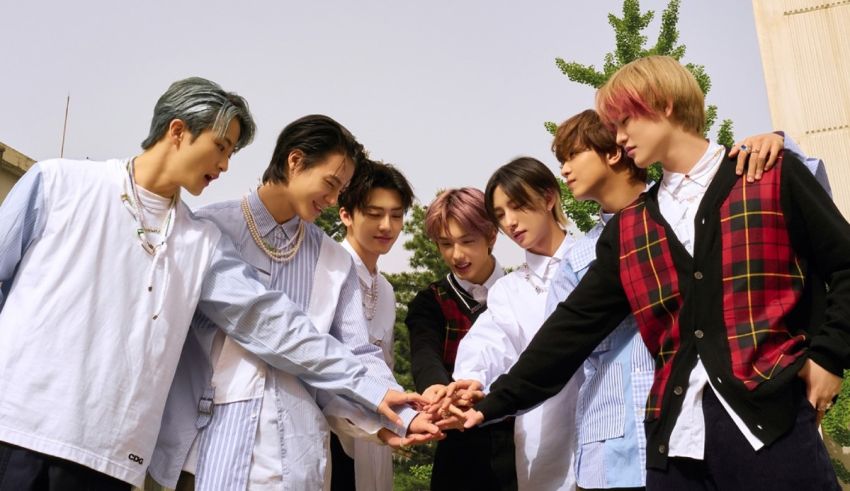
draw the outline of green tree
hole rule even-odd
[[[656,14],[652,10],[641,12],[639,0],[624,0],[622,7],[622,18],[610,13],[607,20],[614,30],[615,40],[615,50],[604,55],[601,71],[597,70],[594,65],[586,65],[574,61],[568,62],[561,58],[555,60],[557,66],[571,81],[590,86],[598,89],[622,66],[636,59],[651,55],[667,55],[679,60],[685,55],[686,45],[678,44],[679,36],[678,24],[680,0],[670,0],[662,14],[657,41],[652,45],[647,47],[647,37],[644,33]],[[576,200],[568,188],[562,187],[562,204],[566,213],[576,224],[580,230],[585,231],[592,227],[598,217],[599,207],[594,203],[583,203]],[[703,93],[707,95],[711,87],[711,81],[703,65],[688,63],[686,67],[695,77]],[[734,142],[731,120],[725,118],[720,125],[717,136],[717,141],[722,144],[732,146]],[[706,110],[706,135],[717,119],[717,107],[709,104]],[[649,169],[650,179],[659,180],[661,172],[660,165],[656,164]],[[554,134],[557,126],[554,122],[547,122],[543,124],[549,132]]]
[[[340,242],[345,238],[346,232],[346,228],[339,216],[339,206],[335,205],[324,209],[314,223],[321,228],[324,232],[336,241]]]

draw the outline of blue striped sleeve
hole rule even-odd
[[[10,290],[18,265],[32,242],[38,239],[42,234],[46,217],[42,185],[42,170],[39,164],[35,164],[15,185],[0,206],[0,310]]]
[[[381,403],[387,391],[387,383],[372,376],[360,360],[352,356],[350,351],[333,337],[318,333],[305,313],[282,292],[266,289],[246,263],[241,259],[229,239],[222,235],[202,287],[198,308],[206,317],[246,349],[276,368],[297,376],[316,389],[332,392],[360,403],[373,410]]]

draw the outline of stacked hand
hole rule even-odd
[[[425,410],[437,419],[435,423],[441,430],[454,429],[462,430],[471,427],[481,422],[470,423],[470,417],[482,414],[473,409],[473,405],[484,397],[481,383],[474,380],[459,380],[446,385],[433,385],[424,392],[423,397],[430,402]],[[479,418],[483,421],[483,415]]]
[[[429,405],[429,401],[417,393],[404,393],[392,390],[388,390],[382,402],[378,407],[378,412],[401,426],[402,421],[392,408],[409,404],[420,411],[407,428],[407,434],[403,437],[398,435],[387,429],[383,428],[378,432],[378,438],[384,443],[394,448],[400,448],[405,446],[422,444],[435,440],[439,440],[445,437],[439,427],[432,422],[433,416],[425,410]]]

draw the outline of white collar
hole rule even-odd
[[[470,282],[457,277],[456,275],[452,274],[453,279],[468,293],[471,293],[475,287],[483,286],[488,291],[497,280],[504,276],[504,271],[499,262],[494,257],[494,270],[488,278],[483,284],[479,285]]]
[[[558,265],[576,240],[571,235],[566,234],[564,239],[556,251],[553,256],[545,256],[526,251],[526,263],[529,270],[539,278],[545,281],[551,277],[552,272],[556,270],[554,266]]]
[[[721,163],[725,152],[725,147],[713,142],[709,141],[709,145],[704,153],[688,173],[679,173],[664,171],[662,176],[661,187],[666,191],[672,195],[676,195],[679,189],[686,183],[693,183],[698,185],[703,189],[707,188]]]
[[[373,278],[367,267],[353,247],[347,238],[341,242],[341,246],[349,252],[355,265],[358,276],[361,282],[363,282],[367,288],[371,287]],[[376,266],[376,273],[375,277],[377,280],[377,276],[380,272]]]

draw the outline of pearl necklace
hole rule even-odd
[[[125,184],[125,191],[121,196],[122,201],[134,217],[137,223],[137,236],[143,249],[150,255],[155,256],[158,249],[165,244],[173,224],[179,192],[172,197],[168,210],[162,224],[159,228],[153,228],[146,225],[145,218],[145,211],[144,206],[139,196],[134,174],[134,158],[127,163],[128,180]],[[149,240],[148,233],[160,234],[160,240],[156,245]],[[130,191],[127,193],[127,182],[129,182]]]
[[[303,219],[299,221],[299,225],[294,237],[280,249],[275,247],[263,240],[258,230],[246,195],[241,202],[241,208],[250,233],[254,241],[260,249],[274,261],[281,263],[287,262],[292,260],[299,250],[305,236]]]
[[[371,286],[367,286],[364,280],[358,277],[361,288],[363,291],[363,301],[364,313],[367,320],[371,321],[374,317],[378,301],[378,289],[377,272],[373,274],[370,273],[371,277]]]

